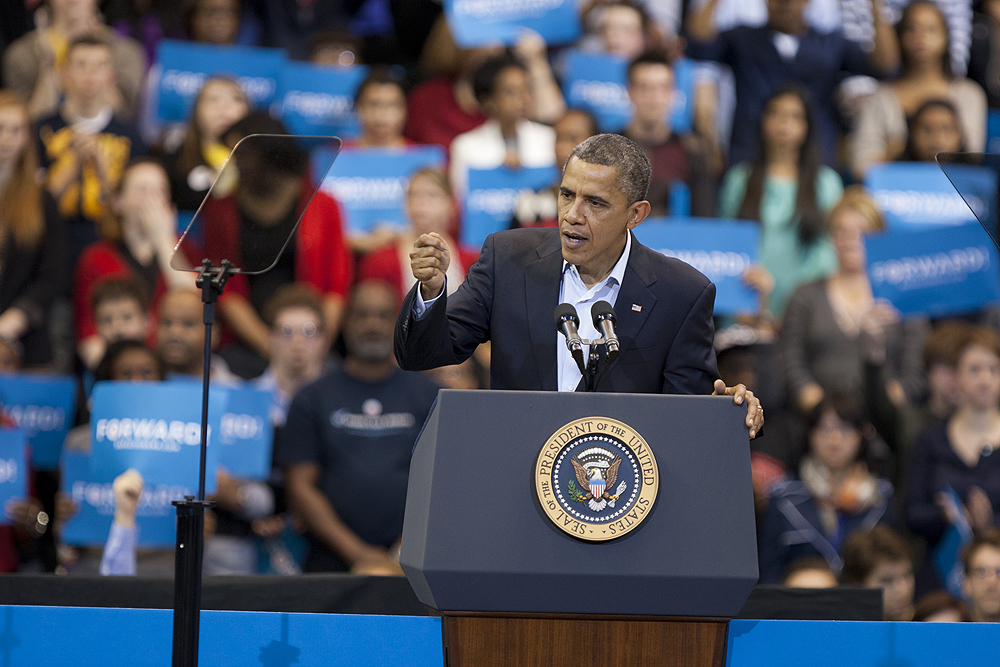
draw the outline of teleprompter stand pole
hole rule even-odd
[[[212,329],[215,319],[215,304],[231,274],[231,263],[223,259],[221,267],[213,267],[211,261],[204,259],[196,283],[202,294],[205,334],[203,370],[200,458],[198,497],[186,496],[183,501],[173,501],[177,514],[177,540],[175,554],[174,615],[172,667],[196,667],[198,663],[202,566],[204,546],[204,511],[215,503],[205,500],[205,482],[208,432],[208,416]]]

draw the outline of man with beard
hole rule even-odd
[[[414,443],[436,396],[437,387],[418,374],[399,370],[393,358],[393,329],[399,305],[394,288],[380,281],[365,281],[354,287],[342,329],[346,355],[342,365],[303,389],[293,398],[274,461],[285,468],[288,499],[307,524],[310,547],[304,571],[349,571],[362,574],[402,575],[398,560],[410,460]]]

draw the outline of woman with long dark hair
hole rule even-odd
[[[807,91],[798,86],[788,86],[781,89],[766,102],[760,122],[758,151],[753,161],[733,166],[723,179],[720,212],[723,217],[756,220],[761,226],[759,264],[773,276],[774,288],[769,301],[769,310],[778,317],[782,316],[788,298],[798,285],[826,276],[838,268],[836,255],[824,231],[825,216],[841,197],[844,188],[838,173],[822,164]]]
[[[920,107],[932,99],[949,100],[958,112],[958,116],[969,150],[980,153],[985,148],[987,100],[982,88],[972,80],[954,74],[951,69],[950,42],[947,21],[936,4],[927,0],[916,0],[905,7],[897,27],[903,66],[902,74],[898,80],[880,85],[876,91],[865,103],[850,143],[850,166],[855,176],[862,177],[873,164],[897,159],[907,141],[907,119],[912,118]]]
[[[37,366],[51,362],[52,352],[46,327],[50,304],[67,290],[70,276],[68,231],[51,197],[46,193],[38,176],[39,167],[27,105],[18,95],[0,90],[0,338],[20,342],[25,366]]]
[[[173,200],[178,209],[194,211],[198,208],[218,175],[229,154],[229,149],[220,142],[222,133],[248,113],[250,107],[247,97],[237,82],[227,77],[215,76],[206,80],[192,105],[191,117],[182,142],[176,149],[165,156],[164,166],[169,176]]]
[[[938,153],[966,152],[967,148],[966,141],[958,109],[948,100],[932,99],[920,106],[910,119],[906,146],[899,160],[904,161],[913,161],[934,162]]]

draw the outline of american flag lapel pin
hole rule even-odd
[[[642,306],[638,304],[632,304],[632,310],[636,312],[641,312],[642,310]]]

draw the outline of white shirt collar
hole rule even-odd
[[[627,236],[626,245],[621,256],[606,279],[597,284],[606,284],[613,280],[616,284],[621,285],[623,281],[625,271],[630,254],[631,244],[631,231],[627,231]],[[577,267],[568,263],[564,258],[563,262],[562,273],[565,274],[567,270],[572,270],[578,279],[579,273]]]

